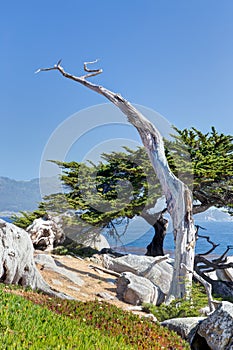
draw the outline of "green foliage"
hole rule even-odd
[[[14,224],[19,227],[26,229],[34,220],[44,216],[46,214],[46,210],[44,208],[44,204],[42,203],[40,203],[38,209],[32,212],[20,212],[20,215],[13,215],[11,218]]]
[[[69,243],[62,245],[58,246],[53,250],[53,254],[60,255],[68,255],[77,256],[85,258],[86,257],[90,257],[99,252],[99,251],[94,249],[90,247],[86,247],[81,244],[77,244],[76,242],[71,242],[73,243]]]
[[[176,162],[175,172],[179,172],[183,167],[192,165],[193,181],[193,195],[195,200],[201,202],[194,207],[194,211],[205,211],[209,206],[226,207],[229,213],[233,215],[233,178],[232,174],[233,164],[233,137],[230,135],[219,134],[212,126],[211,132],[204,134],[200,131],[194,128],[181,130],[176,129],[179,136],[174,136],[176,141],[167,145],[168,149],[177,148],[177,151],[172,151],[172,156],[180,158],[181,152],[179,148],[181,143],[186,144],[186,149],[189,155],[191,162],[186,163],[186,157],[182,157],[182,162]]]
[[[61,213],[69,209],[80,211],[79,229],[85,223],[92,226],[108,228],[110,233],[115,231],[114,220],[121,218],[132,218],[139,215],[146,219],[149,223],[153,223],[153,215],[148,215],[148,209],[153,208],[156,202],[162,195],[161,188],[144,148],[133,150],[125,147],[123,152],[114,152],[102,155],[102,162],[96,165],[91,163],[88,165],[83,163],[54,161],[62,170],[61,180],[67,191],[63,194],[56,194],[46,197],[41,205],[42,209],[56,213]],[[204,211],[210,206],[225,207],[229,213],[233,213],[233,178],[232,174],[233,164],[232,152],[233,148],[233,137],[229,135],[218,134],[213,127],[210,133],[204,134],[194,128],[181,130],[175,129],[176,133],[171,140],[165,140],[166,156],[171,170],[192,189],[195,202],[194,213]],[[24,214],[22,218],[16,220],[16,224],[26,227],[38,213]]]
[[[94,301],[84,303],[72,300],[64,300],[53,298],[34,293],[24,293],[25,297],[30,298],[36,305],[16,295],[6,294],[1,291],[0,307],[1,317],[1,324],[0,328],[1,334],[0,343],[2,349],[10,349],[11,344],[16,344],[11,348],[24,349],[30,347],[30,349],[122,349],[136,349],[141,350],[148,349],[174,349],[178,350],[185,349],[189,349],[189,345],[176,334],[161,326],[145,319],[141,319],[136,315],[122,310],[114,306],[104,302]]]
[[[107,226],[112,219],[123,217],[132,218],[136,215],[140,215],[142,211],[146,206],[151,207],[161,195],[160,186],[146,154],[142,148],[137,149],[136,151],[125,148],[125,152],[114,152],[110,154],[102,154],[103,161],[96,166],[92,165],[88,166],[86,164],[73,162],[69,163],[54,162],[62,168],[63,172],[61,180],[69,191],[65,196],[66,202],[70,208],[82,210],[81,219],[92,225]],[[46,205],[50,206],[54,199],[49,197]],[[153,196],[147,194],[153,194]]]
[[[103,161],[96,166],[73,162],[69,163],[55,162],[63,169],[62,182],[70,191],[65,195],[67,204],[72,208],[84,210],[81,219],[93,225],[109,225],[113,219],[121,217],[131,218],[137,215],[145,216],[145,209],[153,208],[157,200],[161,195],[161,188],[144,148],[133,150],[125,147],[125,151],[102,155]],[[165,140],[166,156],[172,171],[193,190],[193,194],[196,201],[194,212],[205,210],[208,206],[226,207],[231,212],[233,197],[233,179],[232,175],[233,163],[232,153],[233,149],[232,136],[217,133],[213,127],[210,133],[204,134],[194,128],[181,130],[175,129],[176,133],[171,141]],[[48,206],[52,202],[48,199]]]
[[[199,310],[204,307],[208,305],[208,299],[205,293],[203,286],[198,283],[193,283],[192,287],[192,291],[190,296],[190,300],[182,299],[177,299],[173,301],[169,304],[161,304],[160,306],[156,306],[151,304],[144,304],[143,306],[145,311],[151,312],[157,319],[161,322],[168,319],[182,317],[193,317],[200,316]]]

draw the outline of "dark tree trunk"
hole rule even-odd
[[[162,216],[154,223],[153,227],[155,231],[154,237],[153,238],[151,242],[147,247],[147,251],[145,255],[150,256],[156,257],[157,256],[164,256],[164,252],[163,247],[164,239],[166,235],[166,232],[168,224],[168,220],[164,219]]]

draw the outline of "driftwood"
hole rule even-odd
[[[121,274],[116,272],[102,267],[91,265],[89,265],[89,268],[96,270],[98,270],[107,274],[109,274],[116,277],[120,277]]]
[[[62,243],[65,239],[65,235],[63,231],[61,223],[62,223],[62,219],[58,217],[53,217],[46,214],[43,218],[35,219],[31,225],[27,227],[26,231],[27,231],[32,241],[33,245],[35,249],[50,251],[54,249],[55,246]]]
[[[54,291],[45,281],[37,269],[34,260],[34,249],[30,238],[26,231],[12,224],[6,222],[0,219],[0,282],[7,284],[15,284],[23,286],[28,286],[35,290],[39,290],[47,294],[64,298],[70,298],[64,294]]]
[[[182,263],[187,266],[189,270],[193,271],[195,240],[195,230],[192,215],[192,196],[190,191],[187,186],[176,177],[170,170],[165,154],[163,139],[156,127],[148,120],[131,104],[119,94],[111,91],[101,86],[91,83],[87,79],[103,72],[101,69],[89,69],[87,65],[96,62],[88,62],[84,63],[84,69],[88,74],[78,77],[66,72],[61,65],[61,59],[54,67],[40,69],[36,72],[57,70],[66,78],[73,80],[102,95],[115,105],[127,116],[128,120],[137,130],[145,147],[162,188],[164,194],[166,198],[168,212],[171,216],[173,223],[175,246],[176,244],[174,271],[173,280],[168,298],[171,299],[185,297],[189,292],[192,281],[192,276],[182,267]]]

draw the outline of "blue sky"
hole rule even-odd
[[[214,0],[155,0],[81,1],[77,0],[61,1],[31,1],[6,1],[1,4],[0,21],[0,69],[1,73],[0,86],[1,97],[0,101],[1,131],[0,143],[1,153],[1,161],[0,176],[26,180],[39,176],[40,161],[46,144],[57,127],[70,116],[80,110],[105,102],[104,98],[85,88],[63,78],[56,72],[33,74],[37,68],[51,66],[62,57],[64,68],[77,75],[82,74],[82,65],[84,61],[100,58],[98,65],[104,69],[103,74],[91,80],[120,93],[131,102],[142,105],[157,111],[171,123],[180,128],[195,126],[206,133],[212,124],[221,132],[232,134],[233,90],[233,2]]]

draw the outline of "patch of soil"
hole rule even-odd
[[[105,272],[99,270],[98,267],[102,267],[101,256],[97,257],[83,259],[74,257],[67,255],[64,256],[51,254],[58,265],[70,271],[74,272],[85,282],[81,286],[73,282],[65,276],[48,269],[40,265],[36,265],[45,280],[51,287],[57,291],[64,293],[78,300],[83,301],[96,300],[94,299],[104,300],[121,308],[126,310],[130,309],[130,305],[119,300],[116,296],[116,284],[115,284],[117,277]],[[97,295],[104,292],[112,299],[103,299]],[[97,268],[93,268],[95,265]]]

